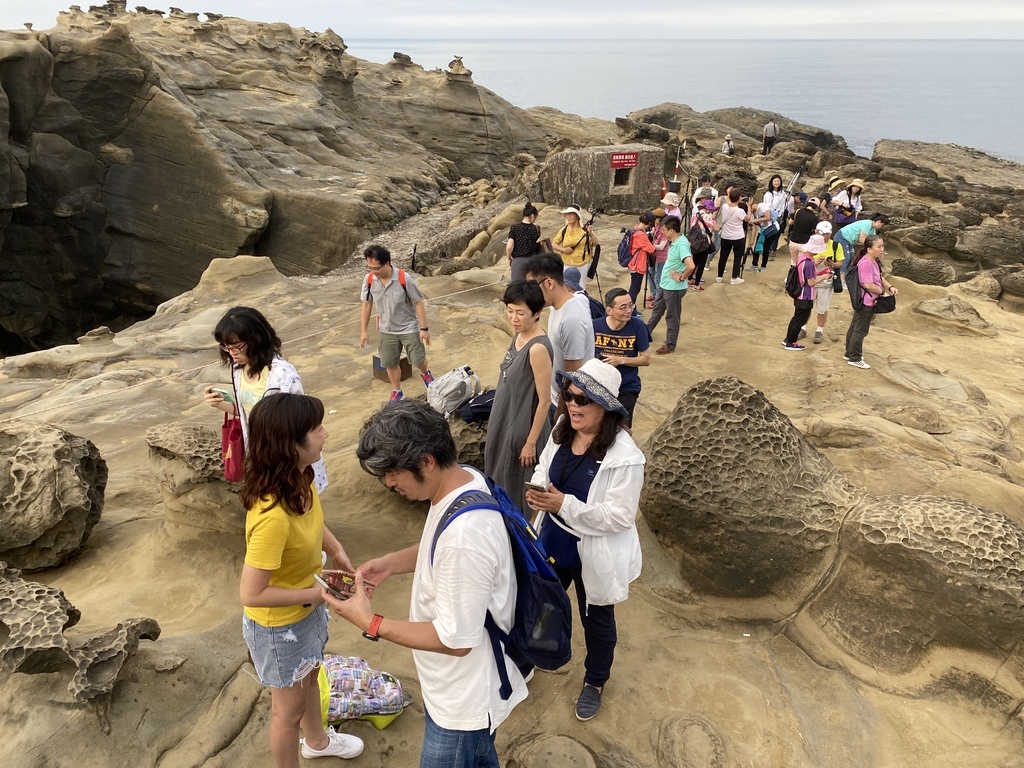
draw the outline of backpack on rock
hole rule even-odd
[[[427,390],[427,401],[430,406],[447,418],[457,411],[481,391],[481,384],[479,379],[468,365],[454,369],[435,379],[429,386]]]

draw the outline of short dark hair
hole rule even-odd
[[[712,180],[710,174],[705,174],[700,178],[699,183],[703,185],[704,183],[710,184]]]
[[[605,295],[604,302],[606,307],[613,307],[616,299],[624,295],[628,296],[629,294],[627,290],[620,287],[610,289]]]
[[[423,480],[422,463],[430,455],[441,469],[457,465],[457,449],[447,420],[424,401],[409,399],[386,405],[370,416],[361,429],[356,454],[364,471],[380,478],[390,471],[408,470],[419,480]]]
[[[364,250],[364,257],[372,259],[382,266],[391,262],[391,254],[389,250],[380,245],[374,244]]]
[[[228,310],[218,323],[213,334],[216,341],[220,344],[229,344],[244,343],[246,347],[245,354],[248,360],[247,371],[254,377],[270,365],[276,355],[281,355],[281,340],[264,316],[256,309],[244,306],[237,306]],[[228,366],[232,365],[232,357],[221,348],[220,355],[223,364]]]
[[[564,265],[560,258],[552,254],[538,254],[529,258],[525,268],[524,274],[532,276],[541,280],[549,278],[554,279],[559,285],[564,285],[563,270],[564,272]]]
[[[739,201],[742,195],[742,191],[738,186],[734,186],[729,190],[728,197],[729,201],[735,203]]]
[[[879,222],[885,225],[889,225],[890,221],[889,217],[885,214],[879,212],[871,215],[871,222]]]
[[[536,314],[542,311],[545,305],[543,293],[536,281],[516,280],[508,284],[501,301],[506,305],[520,303],[525,304],[532,313]]]
[[[676,216],[668,216],[663,219],[661,224],[663,229],[666,229],[675,232],[681,232],[681,219]]]

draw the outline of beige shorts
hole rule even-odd
[[[824,314],[828,312],[831,299],[834,293],[832,280],[829,280],[819,284],[815,287],[816,295],[816,310],[817,314]]]
[[[379,337],[378,348],[381,365],[385,368],[390,368],[399,365],[402,349],[404,347],[410,363],[414,366],[419,367],[425,362],[426,358],[425,348],[420,338],[419,332],[404,334],[390,334],[381,332]]]

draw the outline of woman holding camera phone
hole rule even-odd
[[[321,590],[314,577],[322,570],[322,551],[327,552],[335,565],[348,571],[354,570],[343,546],[324,524],[322,507],[313,482],[313,463],[318,460],[328,434],[323,425],[324,407],[318,399],[299,394],[273,393],[259,400],[249,416],[249,443],[244,480],[239,495],[248,512],[245,526],[246,552],[240,582],[239,596],[244,606],[243,635],[260,682],[271,690],[270,746],[278,768],[298,768],[297,746],[305,759],[328,756],[354,758],[364,750],[362,740],[323,727],[317,676],[328,634],[328,616]]]
[[[256,308],[237,306],[228,310],[218,323],[213,334],[219,346],[222,363],[230,367],[234,402],[230,402],[211,385],[204,389],[204,400],[208,405],[240,419],[244,444],[248,447],[249,415],[256,404],[266,395],[275,392],[302,394],[303,390],[297,370],[281,356],[281,341],[265,317]],[[322,492],[329,483],[322,458],[313,464],[317,491]]]
[[[528,487],[525,499],[538,514],[535,521],[545,548],[565,589],[574,582],[586,649],[584,684],[575,707],[576,717],[583,722],[596,716],[604,686],[609,678],[617,638],[614,605],[627,599],[629,584],[640,575],[642,556],[635,522],[644,476],[645,457],[625,428],[627,412],[617,397],[622,379],[616,367],[597,359],[590,359],[578,371],[556,373],[561,394],[555,426],[531,479],[531,485],[548,489],[543,493]]]

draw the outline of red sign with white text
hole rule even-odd
[[[638,163],[638,152],[620,152],[610,154],[611,169],[629,168],[636,167]]]

